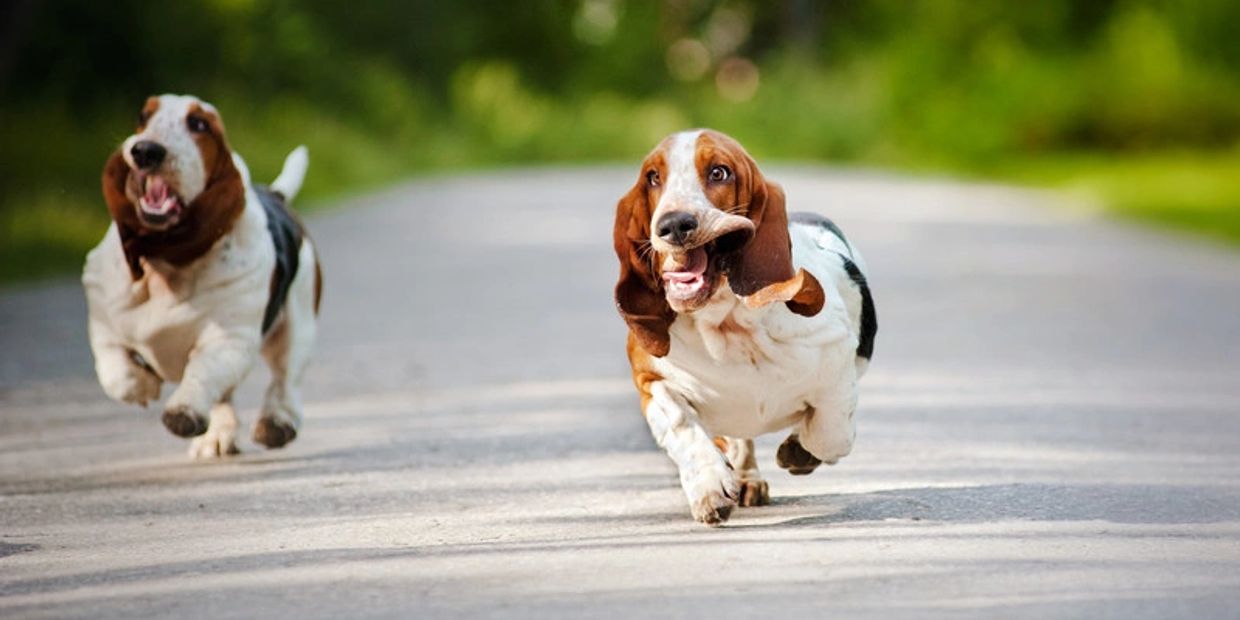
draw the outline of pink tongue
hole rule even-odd
[[[175,200],[170,200],[168,186],[162,178],[156,176],[151,178],[147,185],[147,189],[142,201],[144,210],[155,213],[164,213],[174,206]]]
[[[158,177],[153,177],[148,184],[145,197],[149,203],[156,204],[162,203],[167,194],[167,186],[163,179]]]
[[[688,262],[679,271],[666,271],[661,274],[664,280],[676,282],[691,282],[701,277],[706,270],[708,263],[708,258],[705,249],[699,247],[689,252],[687,256]]]

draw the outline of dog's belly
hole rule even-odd
[[[790,355],[781,363],[720,363],[709,358],[665,359],[656,363],[669,389],[683,396],[691,403],[704,427],[713,434],[739,438],[751,438],[791,427],[799,423],[811,408],[830,398],[843,363],[853,363],[853,357],[841,347],[830,346],[821,348],[801,350],[802,355]]]
[[[739,438],[752,438],[791,427],[798,423],[806,412],[806,399],[795,399],[790,402],[786,399],[775,401],[771,399],[746,399],[740,397],[718,399],[697,404],[699,419],[703,425],[712,435]]]
[[[816,372],[806,372],[793,380],[781,379],[772,369],[752,366],[720,365],[704,373],[691,371],[670,376],[669,386],[686,397],[692,404],[703,426],[712,434],[740,438],[750,438],[784,429],[794,425],[804,416],[808,405],[822,389],[822,385],[815,380]]]

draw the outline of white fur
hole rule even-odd
[[[127,138],[121,146],[121,154],[132,170],[137,168],[133,159],[132,148],[137,141],[150,140],[165,146],[167,154],[160,171],[177,190],[185,204],[189,204],[204,190],[208,175],[199,150],[186,125],[186,118],[191,107],[196,104],[206,111],[215,112],[214,107],[192,96],[161,95],[158,109],[148,120],[142,131]]]
[[[666,154],[667,178],[663,180],[664,190],[651,220],[657,222],[661,215],[671,208],[678,208],[690,211],[709,210],[715,208],[705,193],[696,164],[697,144],[702,133],[701,129],[677,133],[673,137]]]
[[[703,131],[693,130],[674,134],[666,150],[667,179],[663,179],[663,190],[651,219],[651,230],[655,229],[659,221],[669,212],[684,212],[694,216],[702,229],[708,229],[726,215],[712,204],[704,190],[696,163],[697,142]],[[657,235],[652,235],[651,242],[655,250],[665,254],[676,252],[680,250],[669,244]]]
[[[667,381],[652,383],[651,397],[646,409],[646,418],[657,443],[664,448],[678,468],[681,485],[697,518],[702,519],[705,515],[699,513],[712,507],[729,506],[737,498],[738,482],[723,455],[714,448],[709,432],[699,423],[692,407],[681,394],[671,389]]]
[[[295,198],[303,183],[309,163],[307,148],[303,145],[297,147],[287,156],[280,173],[270,186],[272,190],[279,192],[290,202]]]
[[[729,437],[729,452],[737,450],[733,441],[791,428],[798,435],[802,446],[824,462],[833,463],[850,453],[855,435],[854,414],[857,402],[857,379],[864,373],[867,361],[856,356],[860,336],[861,294],[843,266],[846,255],[864,272],[866,264],[855,248],[817,226],[794,224],[790,225],[794,269],[804,268],[822,284],[827,298],[821,312],[809,318],[792,313],[782,302],[751,310],[723,283],[706,305],[694,312],[678,314],[670,329],[670,352],[663,358],[651,358],[654,370],[663,378],[651,384],[651,397],[646,414],[654,436],[680,469],[680,479],[696,517],[699,503],[712,500],[720,489],[735,490],[737,476],[744,480],[760,480],[756,467],[734,474],[722,465],[726,460],[711,440],[713,436]],[[706,198],[693,165],[697,131],[677,134],[668,150],[669,177],[659,208],[667,201],[692,204]]]
[[[302,406],[298,386],[308,364],[317,331],[317,319],[314,308],[315,252],[309,239],[304,239],[300,254],[300,267],[291,285],[281,322],[274,326],[262,349],[262,353],[272,373],[272,380],[265,395],[261,415],[287,423],[296,429],[300,429],[302,420],[301,415]]]
[[[183,407],[210,418],[207,433],[194,439],[189,452],[194,457],[217,457],[235,450],[237,420],[231,404],[232,392],[249,371],[261,349],[273,368],[273,380],[262,413],[300,426],[300,403],[295,385],[305,367],[315,332],[314,296],[316,256],[309,238],[303,240],[298,271],[291,285],[283,313],[264,339],[261,327],[275,261],[275,248],[267,228],[266,214],[250,184],[249,170],[238,154],[232,156],[246,187],[244,211],[229,233],[220,238],[204,256],[181,268],[162,261],[142,259],[143,277],[134,282],[128,269],[116,225],[112,223],[100,244],[88,254],[82,279],[88,299],[90,340],[99,381],[108,396],[118,401],[143,405],[160,398],[161,380],[179,384],[166,402],[167,411]],[[170,132],[159,134],[170,155],[184,167],[195,160],[196,146],[182,144]],[[156,372],[156,377],[133,360],[135,353]],[[161,111],[148,126],[166,127]],[[184,169],[182,181],[206,174]],[[187,202],[193,198],[183,189]]]
[[[807,404],[815,409],[814,421],[820,428],[833,418],[850,419],[855,402],[856,357],[860,320],[860,297],[849,279],[839,255],[821,250],[814,240],[814,231],[807,226],[791,225],[794,267],[804,268],[824,286],[827,300],[821,312],[811,318],[795,315],[782,302],[749,310],[726,285],[720,287],[707,305],[696,312],[678,315],[670,330],[671,344],[669,355],[653,360],[669,389],[692,403],[700,420],[713,434],[749,438],[790,427],[804,421]],[[847,454],[853,431],[848,423],[846,437],[838,437],[838,449],[828,454],[810,449],[819,457],[829,461]],[[730,329],[720,329],[727,322]]]

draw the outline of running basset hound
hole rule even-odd
[[[231,402],[233,392],[261,352],[273,374],[252,438],[269,448],[280,448],[295,438],[302,420],[298,385],[313,346],[322,278],[315,249],[296,216],[286,207],[302,186],[309,159],[304,146],[293,150],[270,188],[252,184],[244,160],[230,149],[216,108],[194,97],[165,95],[148,99],[139,116],[137,129],[106,162],[102,177],[103,193],[113,221],[100,244],[89,253],[82,276],[89,307],[89,336],[99,382],[112,400],[142,405],[159,399],[163,381],[177,383],[164,408],[163,423],[173,434],[191,439],[190,456],[207,459],[236,453],[237,418]]]
[[[867,370],[878,325],[861,255],[830,220],[813,213],[786,214],[783,189],[764,178],[753,160],[735,140],[713,130],[695,130],[670,135],[645,159],[636,183],[618,203],[613,240],[621,269],[614,295],[619,312],[629,327],[627,351],[644,414],[656,440],[676,464],[694,519],[711,526],[723,524],[734,507],[768,504],[768,485],[757,472],[752,437],[789,428],[793,431],[778,449],[777,464],[795,474],[808,474],[821,463],[833,464],[852,450],[858,378]]]

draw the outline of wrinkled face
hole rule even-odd
[[[202,193],[219,166],[227,164],[223,160],[231,157],[220,118],[214,107],[191,96],[164,95],[149,98],[139,114],[137,132],[125,140],[121,147],[121,154],[130,171],[124,189],[126,196],[135,207],[139,221],[149,229],[164,230],[175,226],[182,218],[188,206]]]
[[[697,130],[674,134],[664,141],[644,162],[640,182],[645,184],[651,245],[668,304],[677,312],[690,312],[704,306],[722,283],[723,263],[729,255],[743,246],[754,233],[755,224],[747,217],[758,170],[752,160],[739,144],[724,135],[709,130]]]

